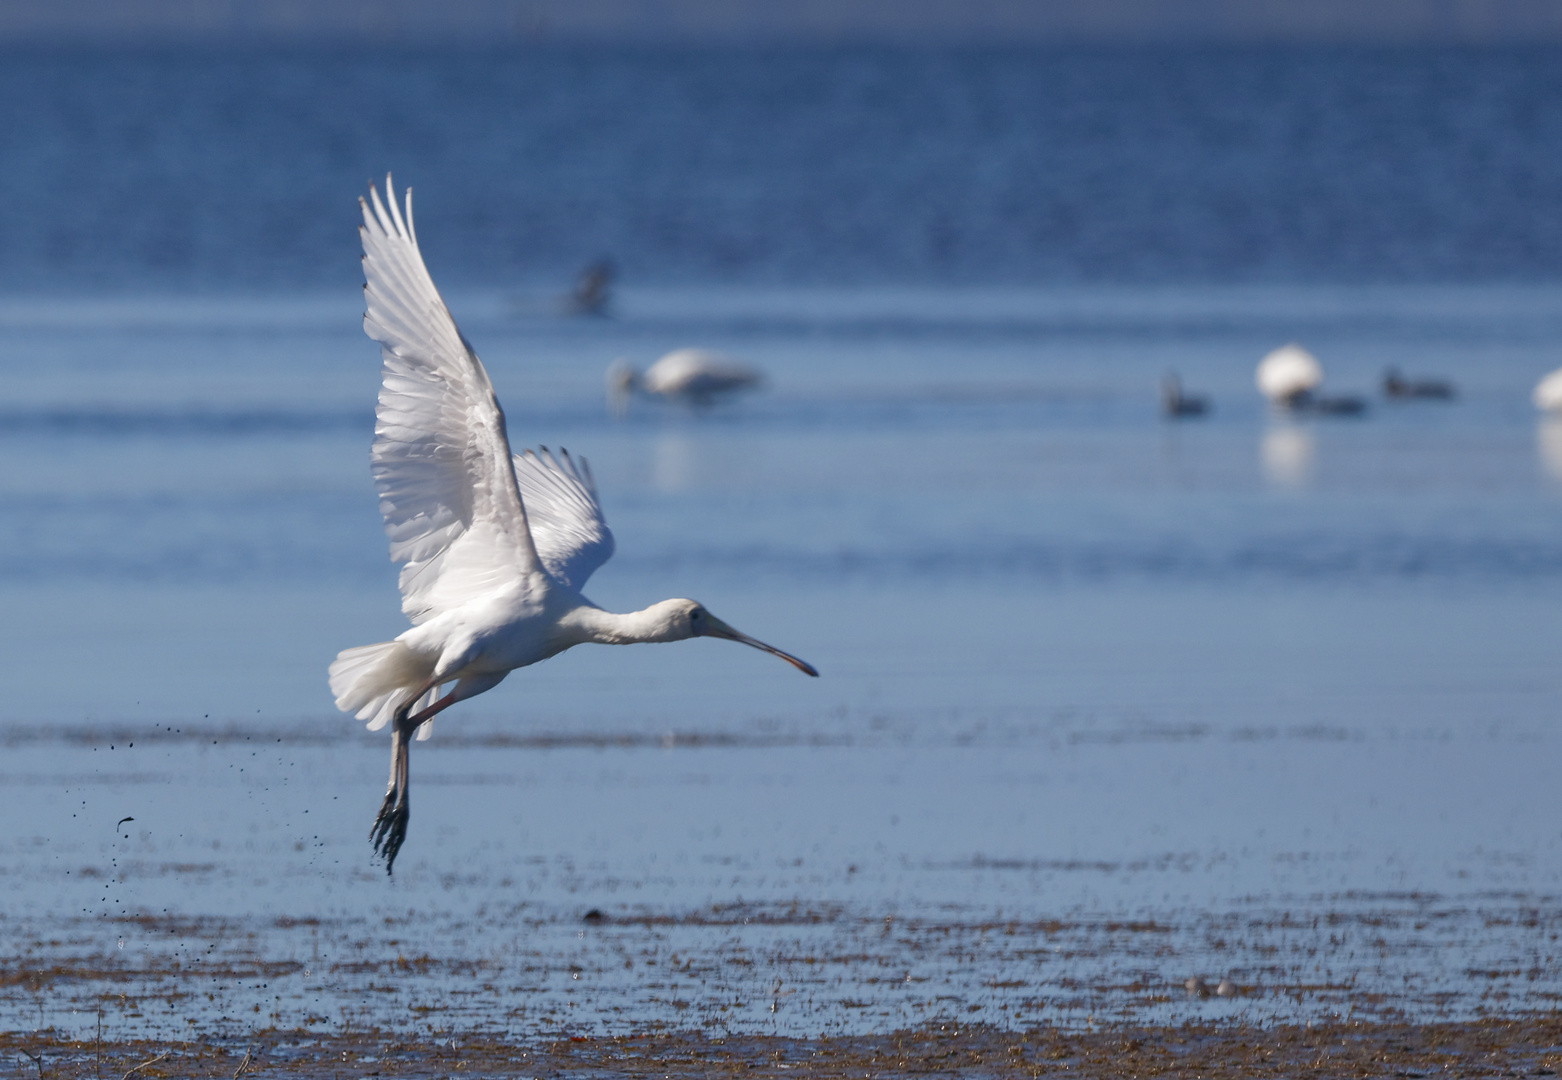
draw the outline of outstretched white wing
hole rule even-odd
[[[537,569],[539,562],[517,486],[503,415],[483,365],[460,333],[425,268],[413,229],[410,188],[403,218],[387,176],[388,211],[372,184],[369,201],[361,200],[366,334],[382,345],[383,367],[371,461],[393,560],[405,563],[399,578],[404,612],[417,624]]]
[[[584,458],[575,460],[563,449],[556,457],[544,446],[537,452],[528,449],[514,458],[514,472],[527,512],[531,533],[539,559],[548,573],[574,590],[580,590],[592,573],[612,556],[615,541],[603,517],[589,466]]]

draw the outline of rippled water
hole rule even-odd
[[[367,178],[391,170],[418,189],[423,235],[456,252],[440,281],[478,286],[556,279],[606,255],[637,283],[736,281],[783,283],[1138,281],[1525,281],[1562,275],[1562,64],[1557,50],[1261,49],[1155,50],[538,50],[442,53],[5,53],[0,64],[1,286],[13,290],[280,288],[356,285],[356,241],[339,223]]]
[[[102,1004],[113,1036],[346,1024],[434,1030],[621,1031],[645,1024],[798,1034],[877,1030],[953,1015],[1016,1026],[1124,1019],[1468,1016],[1552,1008],[1562,977],[1553,940],[1561,871],[1555,648],[1562,622],[1562,438],[1527,403],[1529,387],[1556,363],[1562,292],[1546,287],[763,290],[735,287],[625,290],[618,319],[571,322],[537,315],[534,295],[453,294],[452,307],[492,371],[516,444],[562,445],[591,459],[620,549],[588,592],[618,610],[680,593],[819,665],[820,680],[726,643],[574,650],[449,713],[414,754],[415,815],[394,881],[370,863],[366,830],[382,788],[386,740],[331,709],[323,672],[334,652],[402,629],[366,462],[378,362],[350,293],[294,298],[5,301],[0,307],[3,652],[14,676],[0,709],[0,888],[6,913],[3,1024],[88,1032]],[[1385,364],[1458,382],[1455,403],[1374,404],[1365,418],[1290,421],[1269,415],[1250,387],[1256,358],[1293,337],[1320,355],[1332,389],[1372,394]],[[644,402],[615,422],[603,403],[602,369],[689,343],[730,350],[768,371],[766,392],[701,415]],[[1155,383],[1170,368],[1215,402],[1208,419],[1172,424],[1156,416]],[[1183,982],[1231,977],[1236,997],[1189,998]]]

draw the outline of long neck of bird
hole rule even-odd
[[[609,612],[588,603],[570,611],[560,622],[561,627],[581,641],[605,644],[624,644],[671,641],[677,639],[670,634],[671,624],[663,604],[658,604],[639,611],[624,613]]]

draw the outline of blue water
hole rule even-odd
[[[880,1030],[982,1008],[992,1023],[1435,1015],[1546,1008],[1562,979],[1543,918],[1562,889],[1555,648],[1562,628],[1562,433],[1532,412],[1527,389],[1555,361],[1562,292],[1550,286],[626,289],[612,321],[517,315],[513,293],[452,292],[451,305],[490,368],[516,443],[562,445],[591,459],[620,549],[588,591],[617,610],[690,594],[735,625],[817,663],[820,680],[727,642],[573,650],[448,713],[416,755],[413,829],[392,882],[369,862],[365,832],[384,780],[385,740],[331,709],[323,672],[334,651],[403,629],[366,464],[378,362],[352,296],[63,299],[0,305],[0,360],[11,395],[3,429],[3,652],[16,676],[0,707],[7,757],[0,864],[15,956],[92,970],[54,988],[0,998],[13,1023],[87,1032],[100,991],[129,989],[109,1032],[236,1032],[311,1018],[401,1028],[410,1002],[458,994],[427,1030],[619,1031],[650,1022],[752,1031]],[[1363,419],[1275,418],[1250,387],[1256,357],[1294,335],[1318,352],[1334,390],[1372,393],[1383,364],[1458,381],[1455,403],[1374,404]],[[685,342],[733,351],[768,371],[767,391],[701,415],[640,401],[622,421],[608,415],[601,373],[615,356],[642,362]],[[1156,415],[1156,380],[1171,368],[1215,403],[1207,419],[1173,424]],[[1182,1002],[1181,981],[1197,972],[1259,988],[1237,1004]],[[201,1005],[176,998],[190,950],[225,963]],[[703,966],[682,984],[623,970],[620,955]],[[591,906],[632,922],[582,941],[578,919]],[[1013,919],[1075,928],[989,938],[983,927]],[[1151,953],[1123,919],[1164,927]],[[393,964],[413,952],[430,960],[410,982]],[[262,996],[243,974],[260,963],[276,971]],[[394,993],[364,995],[394,969]]]
[[[814,685],[762,657],[701,645],[565,658],[545,670],[628,673],[679,684],[729,679],[730,707],[821,714],[856,700],[843,687],[934,664],[949,676],[938,705],[974,709],[1026,700],[1045,713],[1052,638],[1072,639],[1095,608],[1179,595],[1228,623],[1287,606],[1354,605],[1382,620],[1390,605],[1505,603],[1524,619],[1500,629],[1504,650],[1549,649],[1546,591],[1562,584],[1556,439],[1525,399],[1562,323],[1562,294],[1546,288],[1118,289],[808,291],[717,288],[626,292],[614,321],[513,317],[504,295],[452,299],[505,401],[515,443],[564,446],[592,460],[620,549],[590,592],[618,609],[690,592],[736,624],[815,660],[834,677]],[[365,464],[378,367],[350,295],[317,299],[15,302],[3,309],[7,384],[4,585],[27,618],[10,621],[28,678],[0,707],[12,720],[331,716],[319,677],[325,660],[346,643],[387,638],[403,628]],[[1458,402],[1379,406],[1360,422],[1293,422],[1269,416],[1249,381],[1256,356],[1299,333],[1328,361],[1332,386],[1370,393],[1384,364],[1457,378]],[[769,392],[701,416],[645,404],[617,423],[603,406],[601,371],[617,355],[645,360],[688,340],[746,355],[772,376]],[[1142,643],[1102,641],[1098,664],[1154,686],[1169,677],[1197,690],[1249,675],[1222,660],[1216,637],[1177,661],[1187,669],[1144,680]],[[1211,418],[1174,426],[1155,416],[1155,380],[1171,368],[1216,400]],[[566,680],[538,669],[468,708],[482,712],[559,685],[567,715],[580,711]],[[1297,686],[1322,679],[1280,651],[1265,664]],[[1008,656],[1013,681],[960,677]],[[1179,651],[1218,633],[1190,617]],[[73,678],[86,637],[95,678]],[[1525,715],[1547,719],[1552,700],[1535,698]],[[1305,647],[1325,649],[1354,619]],[[1481,644],[1447,639],[1453,658]]]
[[[446,283],[483,287],[556,278],[599,256],[612,256],[630,281],[884,282],[1521,280],[1562,275],[1562,64],[1557,50],[1219,50],[1164,51],[536,51],[441,54],[8,53],[0,64],[1,286],[27,290],[157,284],[176,289],[356,284],[356,240],[339,222],[368,178],[392,169],[418,189],[425,237]]]
[[[1562,982],[1547,917],[1562,892],[1556,644],[1562,637],[1562,427],[1536,416],[1527,394],[1562,358],[1562,300],[1549,185],[1562,160],[1551,53],[537,55],[516,57],[28,56],[0,68],[0,110],[11,110],[0,215],[0,648],[10,677],[0,707],[0,877],[14,962],[108,965],[61,988],[0,993],[4,1022],[83,1031],[104,988],[150,1002],[190,947],[232,953],[208,1003],[114,1017],[119,1034],[336,1020],[396,1026],[419,994],[474,993],[473,956],[509,990],[469,998],[448,1023],[619,1031],[640,1021],[799,1032],[883,1029],[983,1007],[994,1024],[1212,1016],[1448,1015],[1549,1007]],[[516,445],[562,446],[590,458],[619,550],[587,592],[618,611],[681,594],[820,667],[820,680],[725,642],[571,651],[446,714],[413,762],[417,809],[394,882],[369,863],[365,834],[384,779],[385,739],[331,708],[324,671],[335,651],[404,629],[367,467],[379,357],[359,328],[353,196],[386,164],[418,186],[419,230],[432,271],[493,376]],[[644,401],[616,420],[604,403],[604,368],[691,344],[728,351],[766,370],[765,391],[701,414]],[[1319,355],[1331,389],[1373,399],[1361,419],[1276,417],[1252,389],[1257,358],[1292,339]],[[605,252],[624,270],[612,319],[551,315],[577,265]],[[709,965],[688,1013],[619,960],[671,954]],[[1457,382],[1457,401],[1392,404],[1375,395],[1384,367]],[[1156,384],[1170,369],[1214,402],[1210,417],[1173,424],[1156,415]],[[1233,1006],[1167,998],[1189,974],[1232,975],[1261,991]],[[364,978],[414,951],[434,961],[366,1006]],[[244,979],[260,961],[298,965],[268,998]],[[1073,927],[989,939],[985,927],[1014,919]],[[577,936],[587,907],[626,921],[591,941]],[[1148,919],[1168,935],[1153,948],[1108,922]]]

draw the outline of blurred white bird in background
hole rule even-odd
[[[625,360],[616,360],[609,367],[606,376],[610,409],[617,415],[623,414],[632,395],[636,392],[698,407],[708,406],[719,398],[762,385],[763,375],[759,370],[722,353],[696,348],[685,348],[666,353],[641,375]]]
[[[1311,353],[1296,343],[1291,343],[1269,352],[1260,362],[1254,376],[1259,391],[1275,406],[1292,412],[1308,412],[1343,415],[1355,415],[1365,410],[1365,402],[1360,398],[1346,395],[1326,397],[1315,394],[1324,379],[1322,367]]]
[[[1312,354],[1297,344],[1291,343],[1274,350],[1263,357],[1256,370],[1255,381],[1260,392],[1273,404],[1289,407],[1304,396],[1312,393],[1324,380],[1321,366]]]
[[[706,636],[737,641],[776,655],[812,677],[818,671],[799,659],[738,632],[689,599],[671,599],[628,614],[609,613],[584,598],[579,590],[615,549],[586,463],[545,449],[512,455],[504,418],[485,369],[456,326],[425,268],[413,229],[410,189],[402,216],[387,176],[387,204],[372,185],[369,201],[361,200],[366,333],[382,346],[383,367],[371,461],[393,560],[404,563],[399,579],[403,609],[415,626],[392,641],[343,650],[330,667],[330,685],[337,707],[367,721],[371,731],[392,724],[392,760],[388,789],[370,836],[389,873],[406,833],[409,811],[409,756],[412,733],[427,738],[429,721],[448,706],[494,687],[512,670],[547,659],[577,644],[663,642]]]
[[[1548,412],[1562,412],[1562,369],[1558,369],[1543,377],[1532,391],[1532,400],[1537,409]]]

